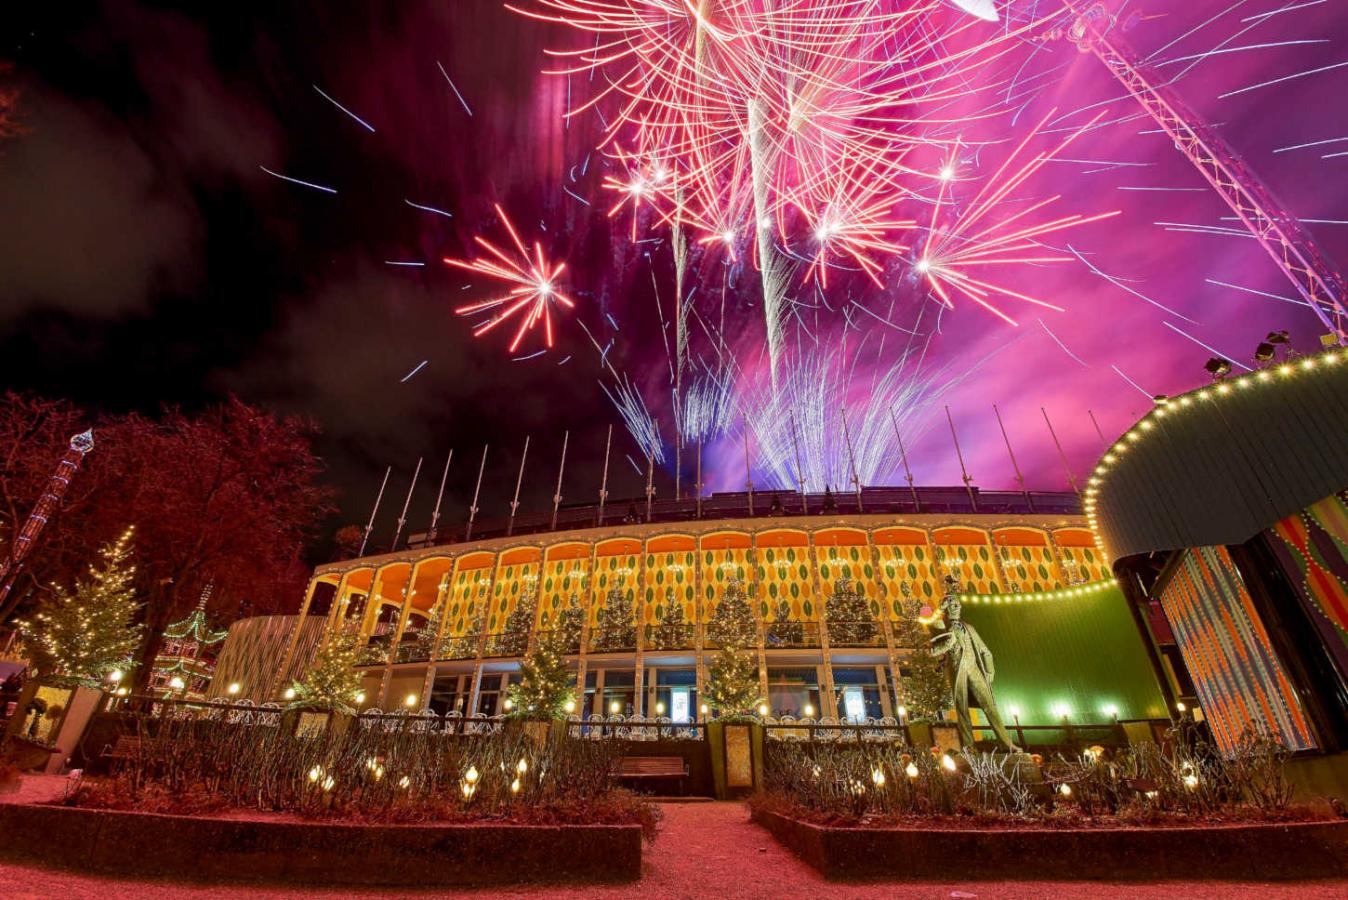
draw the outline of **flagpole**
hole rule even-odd
[[[471,535],[476,514],[478,511],[478,500],[480,495],[480,491],[489,445],[484,444],[478,475],[472,502],[469,509],[469,516],[466,529],[465,537],[465,541],[471,541]]]
[[[844,411],[841,415],[846,445],[848,450],[850,471],[856,494],[858,514],[863,513],[861,485],[855,463],[855,457],[846,416]]]
[[[701,475],[702,447],[702,442],[700,439],[697,446],[696,463],[696,481],[695,485],[696,495],[696,515],[699,521],[702,517],[703,487]]]
[[[797,467],[797,481],[802,503],[802,514],[808,514],[808,505],[805,478],[801,458],[797,432],[793,412],[790,417],[790,426],[795,459]]]
[[[372,531],[374,522],[391,473],[391,464],[387,468],[368,521],[363,533],[362,541],[359,550],[357,554],[357,558],[363,557],[367,545],[368,539]]]
[[[1007,451],[1015,473],[1015,480],[1020,486],[1030,513],[1035,512],[1032,498],[1028,490],[1022,473],[1019,467],[998,409],[997,405],[993,404],[994,413],[1001,431]]]
[[[969,496],[972,512],[978,512],[975,494],[972,486],[972,479],[967,472],[952,417],[948,405],[945,410],[962,474],[962,478]]]
[[[438,523],[440,515],[440,510],[448,472],[453,456],[453,448],[451,447],[444,467],[430,526],[428,533],[428,543],[434,543],[438,534]]]
[[[553,508],[550,529],[556,531],[559,505],[562,498],[561,491],[569,439],[569,430],[564,433],[564,439],[557,481],[553,499]]]
[[[905,449],[901,438],[896,415],[891,406],[889,410],[897,444],[898,444],[905,473],[905,477],[910,489],[914,504],[914,511],[919,514],[921,510],[918,494],[914,485],[914,479],[910,471]]]
[[[414,472],[400,517],[397,521],[397,526],[390,550],[395,552],[406,522],[407,514],[410,503],[424,458],[419,458],[415,468]]]
[[[599,504],[597,524],[602,527],[606,499],[608,495],[607,486],[607,480],[611,447],[612,425],[610,424],[608,428],[601,485],[599,496]]]
[[[521,488],[523,472],[525,467],[531,437],[527,434],[525,442],[517,477],[517,482],[513,498],[510,505],[510,516],[508,521],[507,536],[513,535],[513,527],[519,502],[519,493]]]
[[[747,421],[745,420],[743,434],[744,457],[746,476],[746,485],[748,497],[748,511],[751,518],[754,514],[754,504],[753,485],[751,474],[749,454],[748,433]]]
[[[1041,407],[1041,411],[1056,448],[1061,461],[1069,483],[1074,493],[1080,494],[1079,486],[1071,471],[1070,466],[1055,431],[1044,407]]]

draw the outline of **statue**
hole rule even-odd
[[[970,749],[975,743],[969,708],[971,695],[975,705],[982,709],[1000,744],[1008,751],[1017,751],[999,715],[991,687],[994,676],[994,664],[992,654],[975,629],[961,620],[961,604],[958,598],[959,584],[948,574],[945,578],[946,593],[938,608],[947,630],[931,639],[931,654],[936,657],[950,655],[949,670],[962,745]]]

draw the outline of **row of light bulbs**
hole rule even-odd
[[[1085,491],[1084,507],[1090,527],[1100,541],[1097,515],[1097,500],[1106,475],[1119,458],[1156,428],[1157,420],[1179,414],[1204,402],[1213,402],[1238,392],[1247,391],[1257,386],[1284,381],[1296,375],[1337,368],[1340,363],[1348,362],[1348,350],[1336,347],[1281,364],[1260,369],[1238,377],[1225,378],[1213,385],[1204,387],[1173,397],[1157,398],[1156,407],[1119,438],[1103,456],[1093,471]]]
[[[1073,587],[1035,593],[1020,593],[987,595],[973,594],[964,594],[958,595],[961,602],[976,604],[1004,604],[1066,599],[1091,595],[1114,587],[1118,584],[1113,577]]]

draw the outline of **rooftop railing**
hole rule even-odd
[[[1080,515],[1080,497],[1070,492],[983,491],[961,487],[867,487],[862,489],[859,503],[855,491],[831,494],[782,491],[717,493],[702,498],[656,499],[648,506],[644,497],[605,503],[602,513],[597,502],[559,507],[555,519],[550,511],[476,521],[471,530],[471,540],[478,540],[626,524],[671,523],[727,519],[871,514],[884,515],[906,515],[922,513],[1016,514]],[[469,539],[466,523],[441,529],[435,534],[422,533],[409,536],[408,547],[419,548],[460,543]],[[374,548],[371,554],[394,548]]]

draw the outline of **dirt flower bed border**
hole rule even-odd
[[[160,877],[196,881],[404,886],[423,885],[459,886],[532,883],[633,881],[641,877],[642,827],[638,824],[582,825],[525,825],[500,822],[437,825],[363,824],[185,816],[36,804],[0,803],[0,858],[107,874]]]
[[[1062,880],[1302,880],[1341,878],[1348,869],[1348,820],[1119,827],[1055,827],[1036,822],[1019,829],[1003,823],[996,827],[922,827],[887,825],[820,825],[789,814],[780,806],[755,802],[751,818],[804,861],[830,880],[872,879],[947,880],[953,878],[977,880],[1051,879]]]

